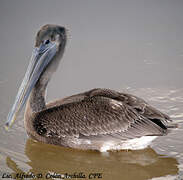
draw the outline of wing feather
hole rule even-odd
[[[115,91],[103,89],[96,89],[77,95],[66,98],[60,102],[55,103],[58,105],[51,103],[48,106],[49,108],[36,114],[34,121],[34,128],[41,136],[55,138],[63,138],[67,137],[74,138],[72,137],[83,138],[97,138],[108,137],[120,139],[129,139],[137,137],[153,135],[162,135],[166,133],[166,125],[164,129],[156,123],[156,120],[152,121],[152,119],[162,120],[163,123],[169,120],[169,117],[149,105],[143,100],[134,96],[129,94],[119,93]]]

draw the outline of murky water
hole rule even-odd
[[[31,172],[36,175],[42,173],[45,178],[49,176],[50,173],[57,173],[57,175],[61,174],[65,175],[67,173],[72,175],[82,173],[86,176],[86,180],[92,177],[91,173],[101,173],[103,179],[137,179],[141,180],[145,179],[149,179],[157,177],[165,177],[161,179],[181,179],[183,176],[183,144],[182,140],[183,124],[180,120],[182,118],[183,102],[183,89],[175,90],[177,89],[168,89],[170,90],[159,88],[159,89],[144,88],[140,89],[127,89],[124,91],[132,92],[137,95],[142,96],[146,99],[149,99],[149,102],[163,111],[171,115],[175,122],[179,122],[179,128],[171,132],[168,136],[160,137],[152,143],[150,147],[146,149],[137,151],[124,151],[103,153],[92,151],[82,151],[49,145],[48,145],[33,141],[27,137],[23,125],[23,121],[21,117],[8,134],[1,127],[1,145],[0,149],[1,173],[13,173],[12,177],[18,173],[22,174]]]
[[[122,180],[144,180],[148,179],[159,180],[183,180],[183,174],[183,85],[182,81],[183,73],[183,29],[182,12],[183,2],[166,0],[158,1],[122,1],[118,2],[102,0],[98,1],[68,1],[64,0],[60,1],[55,0],[51,1],[45,0],[31,1],[17,0],[16,2],[1,0],[0,5],[0,78],[0,179],[8,179],[21,175],[37,176],[49,179],[63,179],[63,176],[72,176],[72,179],[87,179]],[[63,59],[55,75],[49,84],[48,93],[48,101],[78,93],[96,87],[103,87],[131,93],[143,98],[152,105],[171,116],[174,122],[178,123],[179,127],[166,136],[157,138],[147,149],[136,151],[123,151],[103,153],[92,151],[82,151],[49,145],[35,142],[27,137],[23,123],[23,111],[9,132],[6,132],[2,126],[6,120],[6,117],[11,106],[29,61],[36,31],[45,23],[55,23],[69,27],[71,36]],[[83,178],[73,178],[78,175]]]

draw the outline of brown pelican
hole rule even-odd
[[[45,93],[47,86],[52,74],[56,70],[64,52],[67,40],[67,32],[65,28],[57,25],[45,25],[37,33],[35,45],[30,63],[22,83],[20,87],[13,106],[7,118],[6,127],[8,128],[14,121],[26,102],[26,108],[24,118],[25,127],[28,135],[35,140],[46,143],[81,149],[93,149],[102,151],[124,149],[141,149],[146,147],[154,139],[158,136],[166,135],[169,131],[169,127],[168,122],[171,121],[169,117],[153,107],[140,98],[130,94],[117,92],[117,91],[106,89],[93,89],[89,91],[46,104],[45,99]]]

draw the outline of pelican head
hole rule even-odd
[[[62,56],[65,48],[67,37],[66,29],[64,27],[56,25],[44,25],[38,32],[36,36],[36,40],[31,59],[27,70],[25,74],[25,76],[20,87],[14,103],[8,115],[6,125],[5,124],[6,129],[13,124],[14,120],[25,104],[32,90],[36,84],[41,78],[41,83],[47,84],[53,72],[55,71]]]

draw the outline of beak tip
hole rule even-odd
[[[10,113],[8,115],[7,120],[4,126],[5,130],[8,131],[10,127],[11,127],[15,120],[17,116],[18,111],[17,113],[16,111],[12,116],[11,110]]]
[[[8,124],[7,122],[4,127],[6,131],[8,131],[10,126],[9,122]]]

